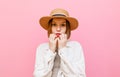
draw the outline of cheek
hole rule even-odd
[[[66,32],[66,28],[64,28],[61,30],[65,33]]]
[[[52,30],[52,33],[55,33],[55,29],[56,30],[53,26],[51,30]]]

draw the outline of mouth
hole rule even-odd
[[[58,38],[61,34],[62,33],[56,33],[56,35]]]

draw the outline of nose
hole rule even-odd
[[[58,33],[59,32],[61,31],[61,27],[59,26],[58,25],[56,29]]]

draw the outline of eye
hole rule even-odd
[[[66,26],[66,23],[62,23],[64,24],[61,24],[61,26]]]
[[[51,24],[52,26],[56,26],[56,24]]]

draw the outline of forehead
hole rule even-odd
[[[60,23],[66,22],[66,19],[60,18],[53,18],[53,22],[62,22]]]

